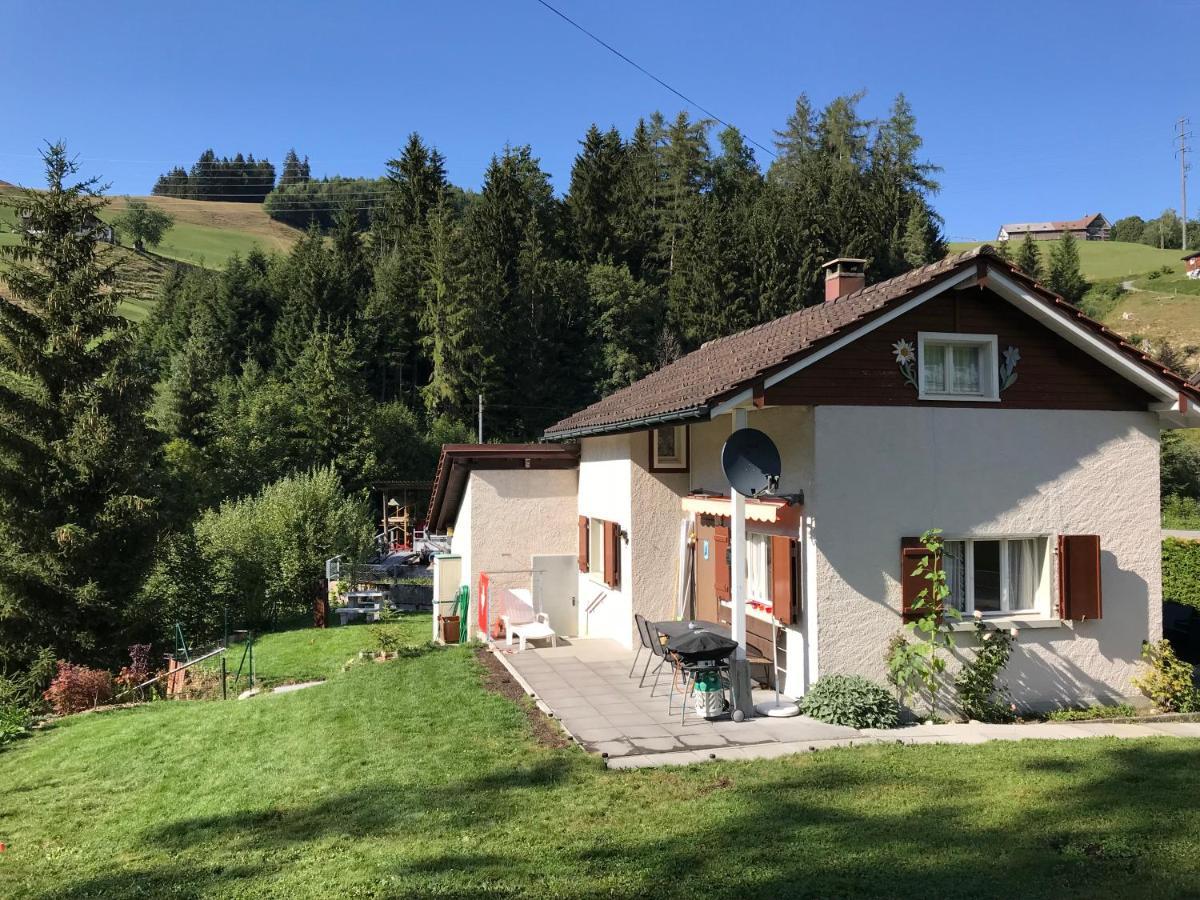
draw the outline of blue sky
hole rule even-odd
[[[0,109],[0,180],[38,184],[37,146],[45,139],[64,138],[89,173],[103,174],[117,193],[147,193],[157,173],[176,163],[188,164],[210,145],[220,154],[247,151],[279,162],[290,145],[311,158],[314,174],[377,175],[411,130],[417,130],[446,154],[453,182],[477,187],[490,156],[506,143],[530,143],[562,191],[582,133],[592,121],[629,130],[641,114],[678,111],[683,102],[589,40],[533,0],[447,0],[429,3],[343,2],[32,2],[0,0],[0,26],[6,51]],[[1200,2],[1009,2],[997,4],[865,2],[550,1],[690,97],[767,145],[803,90],[817,103],[865,87],[864,114],[883,115],[896,92],[904,91],[916,111],[928,158],[946,168],[936,203],[951,238],[991,237],[1002,221],[1076,217],[1086,212],[1155,214],[1179,203],[1178,168],[1171,143],[1175,118],[1188,114],[1200,134],[1200,69],[1188,39],[1200,17]],[[1200,178],[1190,206],[1200,209]]]

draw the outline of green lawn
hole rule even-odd
[[[1092,280],[1138,275],[1165,266],[1170,266],[1174,271],[1183,272],[1182,252],[1177,250],[1162,250],[1142,244],[1108,241],[1077,241],[1083,275]],[[985,242],[956,242],[949,245],[952,252],[969,249]],[[1038,242],[1043,261],[1047,260],[1052,247],[1056,245],[1057,241]],[[1015,256],[1020,242],[1014,242],[1010,248]]]
[[[236,253],[244,256],[254,248],[268,249],[264,243],[253,235],[237,230],[181,222],[177,222],[166,234],[161,244],[153,249],[157,255],[213,269],[223,269],[228,258]]]
[[[469,648],[434,649],[393,663],[341,666],[371,635],[365,627],[271,635],[257,645],[262,669],[295,677],[330,675],[323,686],[245,701],[170,703],[75,717],[0,754],[1,893],[7,898],[160,897],[696,897],[718,892],[729,897],[1128,897],[1193,895],[1200,880],[1200,823],[1194,802],[1200,781],[1200,742],[1171,739],[1004,743],[959,747],[863,747],[773,760],[613,773],[577,749],[551,750],[535,744],[523,709],[480,688],[480,669]],[[420,615],[404,622],[409,641],[424,641],[429,619]]]

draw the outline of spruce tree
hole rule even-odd
[[[570,214],[576,253],[583,262],[592,263],[604,259],[613,259],[619,252],[616,218],[621,176],[625,165],[625,146],[615,128],[603,133],[594,123],[589,128],[581,144],[582,148],[572,167],[570,187],[566,199],[567,210]]]
[[[1045,282],[1045,286],[1071,303],[1078,305],[1089,285],[1081,273],[1079,254],[1075,238],[1067,231],[1051,250]]]
[[[903,254],[905,262],[912,268],[924,266],[934,260],[933,250],[930,244],[929,235],[929,225],[927,211],[921,206],[914,204],[908,218],[905,228],[903,240]]]
[[[1035,280],[1041,280],[1041,255],[1036,242],[1028,232],[1022,241],[1016,256],[1015,263],[1020,270]]]
[[[77,168],[61,143],[43,152],[48,189],[24,194],[19,202],[24,225],[20,245],[4,249],[9,262],[5,276],[9,292],[0,302],[0,554],[0,669],[19,667],[45,646],[60,657],[82,662],[112,661],[123,653],[133,624],[127,620],[128,604],[148,561],[154,505],[150,488],[150,461],[155,447],[144,420],[152,383],[133,353],[130,325],[118,316],[115,267],[99,256],[93,232],[104,204],[95,180],[67,184]]]

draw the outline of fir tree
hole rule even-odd
[[[614,128],[602,133],[594,123],[589,128],[581,144],[582,148],[572,167],[570,188],[566,198],[567,209],[570,215],[576,251],[582,261],[590,263],[603,259],[614,259],[619,253],[618,236],[616,224],[621,177],[625,164],[625,147],[618,132]]]
[[[1089,286],[1081,272],[1078,248],[1074,237],[1067,231],[1051,250],[1045,281],[1045,286],[1071,303],[1078,305]]]
[[[413,132],[409,136],[401,155],[387,162],[386,182],[387,190],[384,207],[377,228],[394,242],[404,230],[414,225],[422,223],[448,187],[444,158],[436,149],[426,146],[419,134]]]
[[[1027,232],[1017,252],[1015,263],[1020,270],[1035,280],[1041,280],[1041,257],[1037,242]]]
[[[905,228],[903,243],[903,254],[905,262],[912,268],[920,267],[934,261],[934,254],[930,243],[928,229],[929,224],[927,215],[923,207],[914,204],[908,218]]]
[[[74,661],[109,661],[126,642],[128,602],[148,560],[153,524],[149,473],[154,444],[144,422],[151,382],[133,355],[130,327],[115,313],[120,297],[114,290],[115,269],[99,257],[92,233],[103,205],[95,180],[68,185],[67,181],[77,170],[62,144],[54,144],[44,154],[47,191],[25,193],[19,204],[26,225],[20,245],[4,249],[9,262],[5,276],[10,292],[0,307],[0,477],[0,668],[20,667],[42,646]]]

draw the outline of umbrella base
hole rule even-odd
[[[759,716],[772,717],[791,717],[798,716],[800,712],[799,706],[792,702],[780,700],[761,703],[756,705],[755,710]]]

